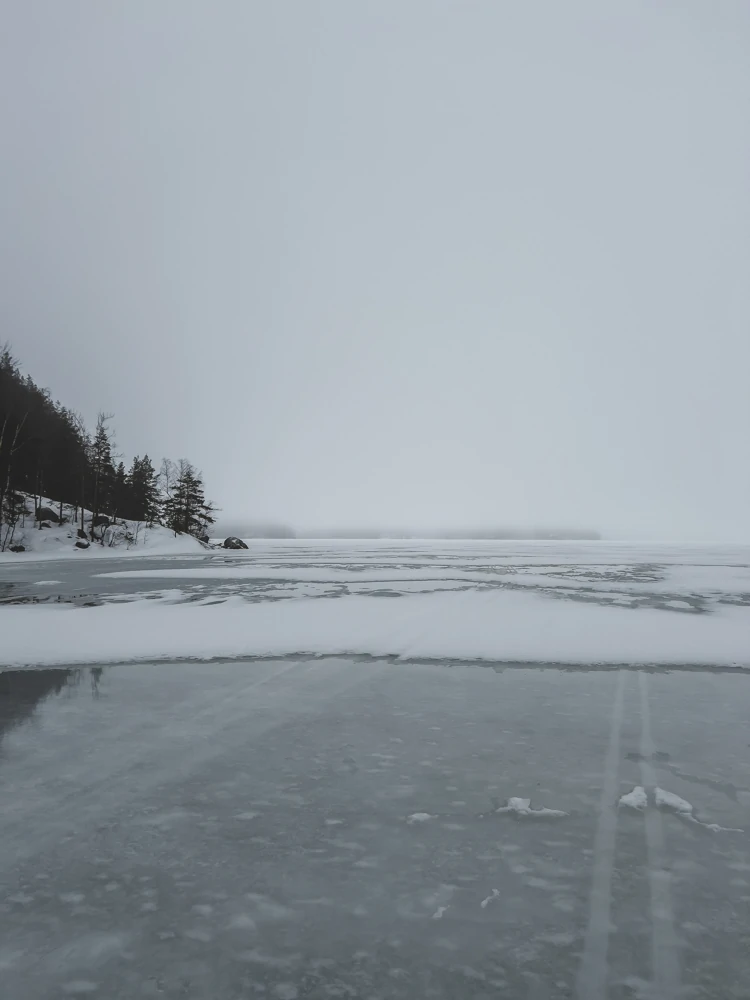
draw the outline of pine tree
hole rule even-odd
[[[92,499],[91,503],[92,517],[91,537],[94,541],[94,524],[98,516],[110,506],[115,473],[112,461],[111,446],[107,425],[112,415],[99,412],[95,435],[91,444],[89,457],[91,470],[92,490]]]
[[[113,519],[116,521],[118,517],[128,517],[131,505],[130,486],[123,462],[120,461],[114,472],[112,481],[110,506]]]
[[[215,508],[205,501],[204,487],[201,475],[188,460],[182,459],[177,463],[177,478],[173,488],[164,505],[164,520],[166,525],[176,533],[188,533],[200,538],[205,536],[208,526],[214,523],[213,513]]]
[[[127,477],[130,497],[129,516],[132,520],[145,521],[152,525],[158,519],[160,503],[159,490],[156,472],[147,454],[142,459],[136,456]]]

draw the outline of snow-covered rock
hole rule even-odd
[[[58,514],[48,506],[39,506],[36,511],[36,521],[48,521],[58,525],[60,519]]]
[[[229,536],[224,540],[223,547],[226,549],[238,550],[243,549],[248,549],[247,544],[239,538],[233,536]]]

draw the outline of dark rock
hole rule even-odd
[[[89,537],[88,536],[84,529],[79,528],[77,531],[77,537],[81,539],[86,539]]]
[[[59,523],[59,517],[50,507],[39,507],[36,511],[36,520],[41,521],[48,521],[56,524]]]
[[[92,527],[95,528],[105,526],[105,527],[110,525],[110,520],[107,516],[103,515],[98,515],[92,519]]]
[[[209,542],[209,537],[206,533],[202,535],[198,536],[198,540],[202,543],[204,544],[208,544]]]
[[[16,553],[24,552],[25,551],[25,546],[21,545],[12,545],[14,546],[10,546],[10,551]]]
[[[80,539],[75,542],[75,547],[79,549],[88,549],[90,546],[90,542],[85,539]]]
[[[249,549],[246,543],[240,539],[234,536],[231,536],[226,538],[223,544],[223,548],[236,550],[243,549]]]

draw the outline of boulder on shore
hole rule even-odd
[[[249,549],[246,543],[240,539],[234,536],[230,536],[223,542],[223,548],[236,550],[243,549]]]
[[[26,551],[25,546],[21,545],[13,545],[9,547],[11,552],[18,553]]]
[[[101,514],[94,517],[92,523],[92,528],[102,527],[103,526],[105,527],[110,525],[110,518]]]
[[[35,516],[37,521],[48,521],[56,524],[59,523],[59,517],[50,507],[38,507]]]
[[[87,540],[88,536],[85,530],[78,527],[77,532],[77,536],[78,538]]]
[[[75,547],[79,549],[88,549],[90,546],[90,542],[85,539],[78,539],[75,543]]]

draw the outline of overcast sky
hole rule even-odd
[[[98,409],[114,411],[119,450],[191,458],[205,473],[208,494],[231,516],[270,518],[305,525],[572,524],[643,537],[750,538],[750,4],[745,0],[547,0],[283,0],[0,0],[0,333],[34,378],[93,423]]]

